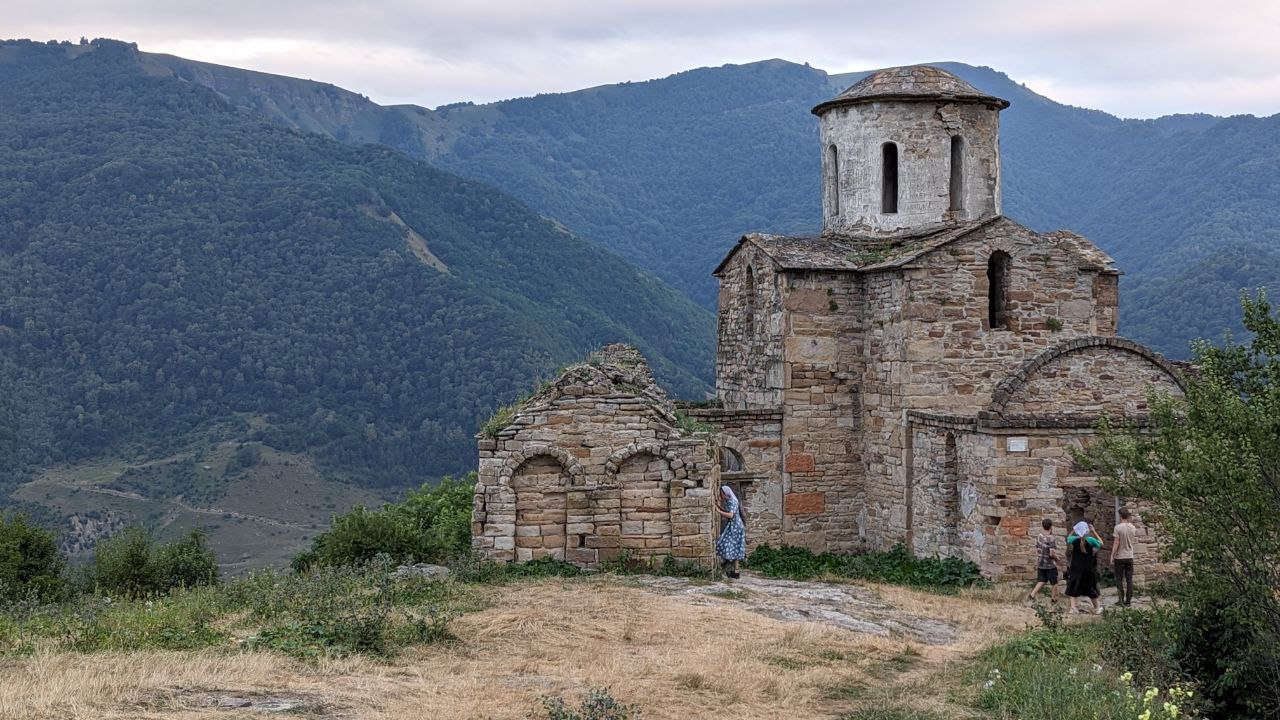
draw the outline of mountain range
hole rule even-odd
[[[645,267],[705,307],[714,310],[715,284],[709,272],[744,231],[799,232],[814,230],[820,221],[819,154],[815,121],[808,109],[859,80],[865,73],[836,74],[781,60],[692,70],[665,78],[478,105],[462,103],[430,109],[405,105],[384,107],[335,86],[154,55],[148,58],[157,68],[215,89],[233,102],[285,125],[351,142],[385,145],[508,192],[577,233]],[[1237,297],[1241,289],[1280,286],[1280,117],[1181,115],[1135,121],[1054,102],[990,68],[936,62],[981,90],[1012,101],[1002,116],[1004,213],[1038,230],[1070,229],[1090,237],[1114,257],[1126,276],[1122,283],[1121,332],[1175,357],[1186,357],[1190,340],[1240,330]]]
[[[280,561],[326,525],[329,514],[474,465],[474,432],[491,412],[564,364],[607,342],[630,341],[642,350],[673,395],[698,398],[709,389],[714,355],[714,265],[742,233],[813,231],[820,220],[819,155],[811,107],[859,79],[780,60],[693,70],[662,79],[480,105],[384,106],[332,85],[142,52],[129,43],[99,39],[87,44],[0,41],[0,384],[0,499],[75,528],[73,550],[133,520],[161,529],[203,525],[220,552],[245,566]],[[1069,228],[1088,235],[1114,256],[1123,270],[1121,332],[1180,358],[1190,339],[1238,327],[1238,291],[1280,282],[1280,118],[1181,116],[1132,121],[1051,101],[988,68],[938,63],[983,90],[1013,101],[1003,116],[1004,212],[1037,229]]]
[[[203,86],[156,70],[129,44],[101,41],[86,46],[17,42],[0,45],[0,347],[0,492],[95,527],[128,517],[170,527],[198,516],[289,531],[291,543],[363,494],[348,489],[398,489],[475,466],[474,433],[491,412],[564,364],[607,342],[626,341],[641,347],[668,388],[697,398],[708,389],[714,328],[712,315],[654,277],[485,184],[466,180],[382,146],[356,146],[275,125]],[[284,497],[297,517],[278,527],[263,519],[263,505]]]

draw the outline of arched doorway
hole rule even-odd
[[[672,477],[667,461],[649,452],[641,452],[629,457],[620,464],[616,476],[621,498],[621,551],[636,559],[652,560],[671,554],[671,531],[669,490]]]
[[[565,560],[567,497],[570,475],[556,458],[549,455],[537,455],[523,462],[512,475],[511,483],[516,499],[515,544],[517,561],[522,562],[547,557]]]

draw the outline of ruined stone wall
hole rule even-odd
[[[718,400],[727,408],[744,409],[772,409],[781,405],[783,388],[781,331],[782,311],[779,277],[772,262],[754,247],[746,243],[721,270],[718,308],[716,391]]]
[[[684,412],[699,421],[717,426],[719,433],[711,439],[722,454],[727,449],[743,459],[741,472],[721,471],[722,458],[716,458],[713,470],[713,479],[708,485],[726,484],[732,487],[746,510],[748,550],[764,544],[776,546],[784,543],[783,528],[782,411],[727,410],[719,408],[685,408]]]
[[[473,508],[473,548],[499,561],[526,561],[548,556],[589,567],[620,558],[625,551],[635,559],[656,561],[665,556],[712,562],[713,515],[710,493],[711,458],[706,438],[684,438],[661,409],[636,395],[566,395],[519,410],[511,424],[492,439],[481,439],[479,469]]]
[[[1027,359],[1067,339],[1094,335],[1112,328],[1100,326],[1095,301],[1095,279],[1105,272],[1105,259],[1087,241],[1069,233],[1038,235],[1011,221],[999,220],[902,268],[867,276],[866,373],[863,386],[864,428],[867,475],[867,533],[879,545],[904,540],[911,504],[905,479],[909,441],[905,430],[907,410],[928,410],[945,414],[975,414],[987,405],[997,383],[1014,371]],[[989,323],[987,262],[997,249],[1010,255],[1006,314],[1008,327],[992,329]]]
[[[1086,427],[1071,429],[988,429],[913,422],[914,529],[911,548],[919,555],[961,556],[978,564],[985,576],[995,579],[1028,580],[1035,577],[1035,538],[1045,517],[1053,520],[1065,571],[1065,539],[1073,522],[1083,518],[1093,523],[1108,544],[1100,557],[1100,567],[1107,565],[1118,506],[1114,498],[1101,489],[1097,477],[1076,467],[1069,449],[1082,447],[1094,440],[1094,432]],[[1135,548],[1135,579],[1143,584],[1168,573],[1173,568],[1159,559],[1161,544],[1152,518],[1143,520],[1144,505],[1121,501],[1135,512],[1134,524],[1140,529]],[[955,529],[952,533],[939,524],[948,494],[944,472],[947,436],[953,437],[960,479]]]
[[[948,220],[976,219],[1000,213],[999,111],[982,104],[908,101],[885,101],[831,109],[820,118],[823,157],[825,230],[833,233],[867,227],[884,230],[923,226]],[[893,214],[882,213],[882,147],[887,141],[898,145],[898,212]],[[950,211],[951,136],[964,138],[963,210]],[[832,180],[838,164],[838,184]],[[832,146],[836,147],[836,161],[833,165]]]
[[[822,551],[851,551],[858,545],[860,533],[858,523],[863,504],[863,463],[860,440],[863,316],[865,301],[860,277],[849,273],[822,272],[786,273],[783,282],[784,409],[782,429],[783,455],[783,542]]]

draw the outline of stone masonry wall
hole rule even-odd
[[[748,550],[763,544],[777,546],[784,543],[783,528],[782,434],[782,413],[778,411],[726,410],[719,408],[684,408],[684,412],[699,421],[717,426],[721,432],[712,439],[719,451],[730,450],[743,459],[743,471],[736,473],[723,472],[718,461],[712,469],[713,476],[708,485],[714,487],[722,483],[732,486],[746,509]]]
[[[554,384],[516,411],[510,423],[493,437],[479,439],[479,469],[473,504],[473,548],[504,563],[554,557],[588,568],[629,555],[638,561],[655,562],[666,556],[708,563],[713,561],[714,512],[711,498],[712,454],[708,436],[685,436],[677,427],[670,405],[654,384],[638,354],[627,348],[608,357],[601,368],[586,364],[571,366]]]
[[[1100,314],[1095,299],[1095,279],[1106,272],[1106,258],[1084,239],[1066,232],[1041,236],[1009,220],[1000,220],[898,269],[867,276],[867,364],[863,387],[868,533],[880,545],[905,540],[912,500],[907,482],[908,446],[905,412],[915,410],[974,415],[988,404],[996,384],[1027,359],[1064,340],[1098,334]],[[987,260],[996,249],[1009,254],[1007,328],[990,328],[988,321]]]
[[[852,551],[859,543],[864,471],[860,439],[861,423],[860,386],[863,366],[862,322],[865,300],[859,276],[847,273],[823,272],[792,272],[785,274],[782,285],[784,363],[783,367],[784,407],[782,430],[783,452],[783,542],[820,551]]]
[[[721,271],[718,307],[716,396],[725,407],[735,409],[772,409],[781,406],[783,385],[782,309],[778,275],[772,261],[746,244]]]
[[[1179,387],[1165,369],[1152,363],[1142,356],[1106,346],[1094,346],[1061,355],[1040,368],[1003,403],[1004,415],[1054,414],[1066,411],[1094,416],[1106,413],[1112,416],[1145,415],[1148,411],[1147,394],[1150,389],[1179,392]]]
[[[1097,478],[1076,468],[1068,448],[1079,448],[1094,439],[1091,429],[1048,431],[1023,430],[1021,436],[980,430],[954,431],[959,458],[970,474],[960,496],[960,520],[954,543],[934,546],[929,532],[917,531],[912,548],[919,554],[960,555],[978,564],[985,575],[994,579],[1027,580],[1035,577],[1035,538],[1045,517],[1053,519],[1065,571],[1065,539],[1073,522],[1083,517],[1093,523],[1108,545],[1103,550],[1099,564],[1104,566],[1109,555],[1117,507],[1115,500],[1100,489]],[[1159,559],[1161,546],[1153,524],[1143,518],[1145,507],[1127,503],[1135,512],[1134,524],[1140,529],[1135,548],[1135,581],[1143,584],[1172,570]],[[915,435],[920,444],[916,449],[915,471],[918,485],[923,491],[939,482],[931,460],[921,450],[949,432],[945,429],[916,427]],[[1027,451],[1009,451],[1009,437],[1025,438]],[[922,490],[917,497],[927,496]]]
[[[867,227],[884,230],[922,226],[947,220],[975,219],[1000,213],[999,111],[986,105],[965,103],[883,101],[832,109],[820,118],[824,177],[824,227],[827,232],[851,231]],[[882,214],[882,147],[887,141],[898,145],[898,213]],[[949,208],[951,136],[964,138],[964,210],[953,213]],[[836,146],[839,168],[838,201],[831,175],[834,171],[830,150],[832,145]]]

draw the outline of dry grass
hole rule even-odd
[[[618,699],[641,707],[647,720],[708,717],[775,718],[834,717],[866,703],[892,703],[964,717],[947,708],[949,664],[1035,621],[1028,610],[1006,602],[996,589],[947,598],[890,586],[876,588],[886,599],[906,612],[950,621],[960,629],[956,643],[942,647],[923,646],[902,638],[876,638],[819,625],[781,622],[747,611],[734,601],[662,595],[607,579],[526,582],[503,588],[491,609],[461,617],[452,625],[461,643],[417,649],[390,663],[353,659],[308,666],[272,654],[160,653],[37,656],[0,665],[0,718],[194,718],[263,717],[260,713],[211,709],[201,691],[294,694],[314,700],[313,717],[382,718],[525,718],[548,692],[576,696],[590,687],[609,687]]]

